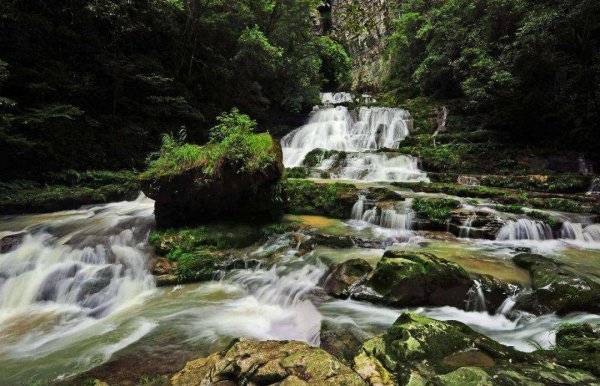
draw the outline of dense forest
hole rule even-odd
[[[185,127],[190,141],[203,142],[208,139],[208,129],[218,115],[234,106],[251,115],[270,130],[290,130],[305,118],[299,112],[317,101],[318,92],[325,88],[346,84],[350,62],[342,47],[327,37],[315,34],[313,18],[318,16],[316,0],[256,1],[185,0],[31,1],[7,0],[0,5],[0,176],[14,176],[63,169],[116,169],[142,166],[147,153],[157,147],[162,133],[178,132]]]
[[[565,1],[561,0],[508,0],[504,1],[482,0],[407,0],[394,3],[399,16],[393,23],[389,44],[389,72],[384,87],[398,100],[423,96],[444,101],[454,100],[465,114],[476,117],[468,129],[484,128],[507,132],[511,142],[548,146],[559,144],[562,149],[577,149],[598,160],[600,108],[600,2],[592,0]]]

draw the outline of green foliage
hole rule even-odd
[[[289,178],[302,179],[310,177],[311,172],[309,168],[303,167],[295,167],[293,168],[289,168],[285,169],[285,178]]]
[[[217,118],[220,123],[211,130],[211,140],[206,146],[200,146],[183,142],[186,134],[180,133],[179,138],[169,134],[163,135],[162,146],[158,152],[153,154],[149,157],[147,170],[142,174],[142,178],[157,178],[179,174],[190,169],[201,168],[208,178],[212,176],[218,166],[225,162],[229,162],[239,173],[255,173],[267,167],[275,161],[275,145],[271,136],[265,133],[261,134],[253,134],[252,131],[256,124],[247,115],[241,114],[234,108],[231,113],[223,114]]]
[[[597,79],[600,73],[600,38],[600,4],[595,0],[558,1],[516,0],[495,1],[483,0],[460,0],[438,1],[407,0],[400,3],[399,17],[393,24],[388,46],[389,60],[388,78],[384,86],[384,91],[400,100],[422,96],[434,98],[440,101],[460,101],[461,109],[477,118],[472,124],[510,132],[515,140],[536,143],[540,140],[557,139],[562,147],[568,146],[588,150],[591,156],[598,158],[595,151],[600,143],[600,136],[594,128],[599,117],[600,94],[596,92],[598,85],[588,79]]]
[[[569,199],[559,198],[551,198],[544,200],[540,207],[547,209],[549,209],[574,213],[581,213],[585,211],[581,204]]]
[[[345,159],[347,155],[345,152],[336,150],[314,149],[309,152],[305,157],[302,164],[307,167],[315,167],[324,160],[333,157],[331,156],[339,155],[335,163],[337,164]],[[335,168],[336,164],[331,167]]]
[[[205,280],[209,280],[214,279],[214,277],[219,270],[226,259],[223,255],[213,252],[201,250],[189,253],[179,250],[175,250],[169,254],[169,261],[176,262],[175,274],[180,282],[185,282]]]
[[[441,199],[443,198],[429,199],[417,198],[413,201],[412,208],[416,211],[418,216],[426,219],[439,226],[445,225],[449,221],[452,211],[461,207],[460,202],[450,199]]]
[[[352,68],[352,62],[349,56],[341,44],[333,40],[328,36],[321,36],[317,42],[322,63],[321,70],[324,76],[325,83],[324,90],[335,90],[344,87],[350,87],[352,80],[351,72]]]
[[[502,212],[518,214],[520,214],[524,213],[523,208],[521,205],[499,205],[495,207],[497,208],[496,209]]]
[[[209,138],[208,129],[214,124],[213,117],[236,106],[254,116],[262,129],[272,122],[275,114],[295,113],[315,102],[324,83],[332,76],[341,82],[349,59],[340,46],[313,33],[312,15],[320,3],[315,0],[223,0],[95,1],[48,4],[41,0],[3,2],[1,6],[0,43],[2,49],[0,68],[0,176],[23,177],[23,172],[33,176],[41,171],[141,168],[146,154],[159,147],[159,134],[186,129],[191,143],[205,143]],[[181,157],[193,156],[194,149],[185,148]]]
[[[299,179],[288,179],[282,181],[285,198],[285,212],[292,214],[322,215],[334,218],[346,219],[350,217],[352,208],[358,197],[358,191],[353,185],[344,183],[320,184],[311,181]]]
[[[0,213],[5,214],[40,212],[46,212],[77,208],[84,205],[103,203],[114,201],[131,200],[135,198],[140,190],[138,175],[130,171],[87,171],[81,172],[69,170],[61,172],[50,173],[41,177],[46,183],[32,180],[17,180],[0,182]]]

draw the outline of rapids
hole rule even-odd
[[[142,196],[136,201],[110,204],[45,215],[2,217],[2,234],[25,233],[19,248],[0,256],[0,339],[0,372],[8,384],[44,379],[61,379],[100,365],[105,362],[133,355],[181,356],[186,361],[195,352],[211,353],[223,346],[233,337],[243,336],[258,339],[293,339],[319,345],[321,322],[327,321],[369,336],[380,332],[392,323],[403,310],[348,300],[324,300],[314,294],[330,262],[361,256],[376,264],[384,250],[349,250],[345,252],[319,248],[299,258],[291,234],[277,235],[250,251],[252,258],[275,253],[279,262],[269,267],[235,270],[212,282],[157,289],[147,267],[151,255],[146,240],[153,223],[152,201]],[[528,352],[537,346],[550,347],[554,341],[553,331],[558,324],[567,321],[600,321],[596,315],[576,314],[561,318],[551,315],[542,316],[490,314],[481,308],[481,294],[476,289],[475,303],[469,312],[448,307],[436,308],[419,308],[411,310],[437,319],[462,321],[494,339]],[[373,236],[388,240],[398,248],[411,248],[421,245],[422,238],[410,232],[410,205],[382,211],[372,206],[363,198],[355,204],[354,218],[340,224],[343,232],[372,232]],[[473,240],[456,244],[462,254],[474,247],[479,249],[478,256],[491,245]],[[504,258],[502,246],[495,246],[487,258],[500,263]],[[444,250],[432,251],[445,257]]]

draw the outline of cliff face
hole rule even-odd
[[[331,7],[333,35],[344,44],[353,60],[354,65],[353,76],[353,88],[362,91],[375,91],[379,89],[381,80],[385,75],[386,68],[384,64],[386,60],[384,55],[385,41],[390,25],[397,13],[397,6],[394,2],[387,0],[334,0]]]

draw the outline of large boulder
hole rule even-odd
[[[555,260],[536,254],[523,253],[515,256],[513,260],[516,265],[529,270],[532,278],[532,292],[518,298],[516,308],[539,314],[555,312],[559,314],[565,314],[578,311],[594,313],[600,313],[600,284]]]
[[[522,385],[582,385],[597,384],[598,378],[576,366],[561,367],[544,352],[528,354],[500,344],[457,321],[438,321],[413,313],[405,313],[383,334],[365,342],[355,356],[353,368],[370,385],[434,385],[463,386]]]
[[[385,252],[383,258],[379,261],[371,279],[365,284],[381,295],[384,303],[398,307],[421,306],[452,306],[464,309],[468,292],[473,285],[473,281],[465,270],[457,264],[437,257],[428,253],[407,252],[390,250]]]
[[[271,152],[275,153],[274,161],[257,170],[249,172],[241,172],[236,164],[225,159],[217,164],[211,174],[207,175],[202,165],[174,174],[155,176],[150,174],[142,177],[142,190],[149,197],[155,200],[155,217],[159,227],[177,227],[230,218],[240,218],[247,220],[254,218],[270,218],[277,214],[281,200],[278,195],[277,185],[283,174],[282,151],[278,141],[272,140]]]
[[[222,352],[214,354],[206,358],[188,362],[184,369],[172,377],[172,386],[203,386],[216,385],[223,386],[246,385],[279,385],[283,386],[302,385],[338,385],[355,386],[366,385],[363,380],[349,368],[322,349],[311,347],[304,343],[292,341],[272,341],[260,342],[249,340],[241,340],[233,344]]]

